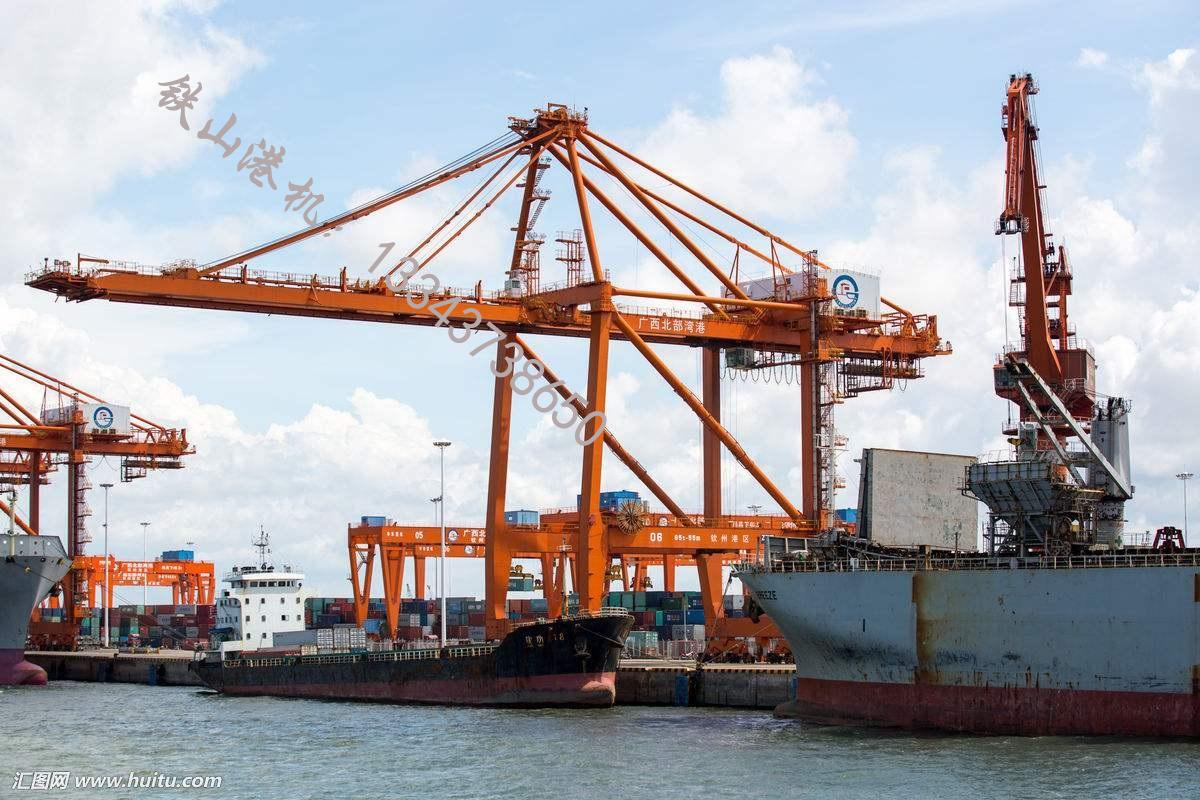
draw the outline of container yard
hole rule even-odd
[[[1171,797],[1192,794],[1200,768],[1200,546],[1193,531],[1198,297],[1193,262],[1200,216],[1190,177],[1200,151],[1187,110],[1200,107],[1200,34],[1185,3],[1163,0],[1139,16],[1110,4],[1030,9],[814,4],[802,9],[620,6],[588,11],[538,8],[247,7],[166,2],[18,9],[0,39],[9,60],[0,172],[11,191],[0,317],[0,689],[13,796],[233,796],[690,798],[702,793],[799,797]]]

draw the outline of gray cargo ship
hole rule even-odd
[[[1124,529],[1124,505],[1132,496],[1126,400],[1097,393],[1095,355],[1077,336],[1066,310],[1077,281],[1065,247],[1055,247],[1042,212],[1044,185],[1036,145],[1040,137],[1029,100],[1039,87],[1028,73],[1012,75],[1000,119],[1007,155],[1004,206],[994,233],[1020,237],[1021,255],[1010,272],[1009,306],[1017,310],[1019,340],[1007,343],[993,370],[994,390],[1020,412],[1002,428],[1013,449],[998,458],[959,466],[956,478],[938,476],[931,495],[920,494],[916,473],[904,476],[909,482],[866,509],[869,533],[827,530],[811,550],[776,557],[770,550],[737,573],[788,639],[797,663],[797,696],[777,712],[831,722],[992,733],[1200,736],[1200,550],[1187,548],[1184,533],[1166,526],[1144,547],[1130,548]],[[982,552],[963,552],[976,544],[974,527],[948,525],[950,498],[960,493],[989,507]]]
[[[1200,550],[1188,549],[1178,528],[1163,528],[1147,547],[1124,547],[1123,504],[1130,496],[1127,402],[1115,397],[1097,405],[1089,425],[1081,421],[1019,352],[1003,357],[994,372],[998,392],[1022,399],[1022,420],[1012,429],[1014,452],[1007,459],[969,463],[958,482],[963,494],[988,506],[984,553],[927,544],[903,547],[880,543],[890,532],[872,524],[872,540],[831,532],[801,552],[770,553],[737,573],[788,640],[797,664],[796,698],[776,712],[831,723],[943,729],[981,733],[1200,736]],[[1055,428],[1064,427],[1075,444],[1067,449]],[[954,486],[940,486],[943,495],[956,494]]]
[[[796,716],[820,722],[1030,735],[1061,734],[1200,736],[1200,552],[1149,551],[1072,556],[908,558],[857,551],[842,544],[840,551],[752,566],[738,574],[791,644],[797,667],[796,699],[777,708],[779,716]]]
[[[0,551],[4,555],[0,567],[0,685],[43,685],[47,679],[45,670],[25,660],[24,653],[30,616],[34,608],[45,599],[52,589],[68,572],[70,564],[60,540],[53,536],[0,533]]]

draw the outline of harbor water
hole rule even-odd
[[[1194,798],[1200,791],[1200,742],[1115,739],[986,737],[929,735],[815,726],[773,719],[768,712],[719,709],[620,706],[603,710],[502,710],[380,705],[267,698],[229,698],[193,688],[59,682],[44,687],[0,689],[0,715],[5,721],[4,743],[0,748],[0,797],[443,798],[520,798],[694,800],[698,797],[737,798],[1072,798]],[[220,789],[147,788],[22,790],[13,784],[23,773],[26,787],[36,772],[71,772],[71,776],[220,776]]]

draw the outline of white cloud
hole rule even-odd
[[[656,166],[717,199],[751,215],[777,214],[786,218],[805,217],[838,203],[843,193],[846,174],[857,151],[857,141],[849,129],[849,113],[834,99],[812,97],[820,78],[785,48],[777,47],[768,53],[725,61],[721,69],[722,101],[719,111],[710,116],[681,105],[647,135],[637,151]]]
[[[1109,58],[1108,54],[1100,50],[1085,47],[1081,49],[1076,62],[1078,66],[1086,68],[1101,68],[1107,65]]]
[[[131,2],[112,7],[82,5],[71,9],[69,30],[87,35],[64,35],[64,14],[32,1],[8,7],[0,57],[0,70],[13,78],[0,86],[5,123],[0,125],[0,170],[9,186],[21,186],[21,191],[4,193],[0,208],[13,226],[45,226],[46,220],[84,209],[122,173],[147,175],[181,163],[205,145],[179,127],[178,114],[158,108],[159,84],[187,74],[203,85],[190,116],[192,131],[199,130],[216,100],[228,91],[239,76],[262,61],[262,54],[193,14],[188,4]]]

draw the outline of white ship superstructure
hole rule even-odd
[[[228,586],[217,599],[216,622],[225,640],[222,644],[222,650],[251,650],[274,646],[274,635],[281,633],[305,630],[305,601],[312,596],[312,590],[305,586],[305,574],[287,565],[281,569],[265,565],[236,567],[222,578]]]

